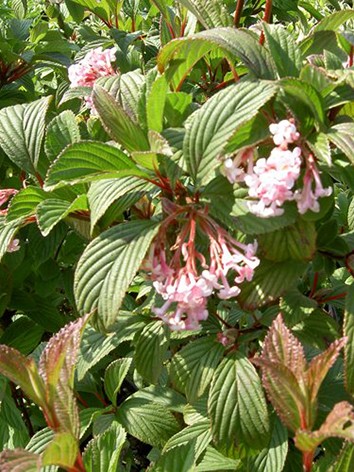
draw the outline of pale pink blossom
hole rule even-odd
[[[20,248],[20,240],[18,239],[13,239],[9,244],[7,248],[7,252],[11,253],[14,252],[18,251]]]
[[[253,161],[254,152],[253,148],[248,148],[240,151],[232,158],[230,157],[224,160],[222,169],[221,170],[222,174],[228,179],[230,183],[243,182],[246,174],[245,173],[244,166],[250,166]]]
[[[297,131],[296,127],[294,123],[288,120],[282,120],[278,123],[274,123],[269,126],[269,129],[273,137],[274,144],[277,146],[284,146],[286,150],[288,144],[293,143],[299,139],[300,135]]]
[[[103,48],[99,47],[88,52],[83,59],[81,59],[78,63],[71,65],[68,69],[68,75],[71,83],[70,87],[76,87],[80,86],[87,87],[93,87],[98,78],[116,75],[116,73],[111,64],[115,59],[116,48],[107,49],[103,50]],[[93,103],[91,95],[87,95],[85,99],[87,107],[94,110]]]
[[[198,329],[201,322],[208,317],[207,300],[213,293],[221,299],[228,299],[238,296],[241,290],[238,285],[245,280],[251,281],[255,269],[260,262],[256,255],[257,246],[256,242],[249,244],[239,242],[207,215],[205,211],[175,206],[175,211],[165,220],[151,249],[148,258],[143,267],[148,272],[156,291],[164,301],[161,307],[153,307],[152,311],[174,330]],[[183,214],[183,225],[178,234],[174,245],[166,252],[166,227],[169,222],[174,219],[176,214]],[[209,240],[208,258],[204,257],[197,249],[195,244],[196,228],[198,223],[199,228]],[[169,211],[172,208],[169,202]]]
[[[301,166],[301,149],[297,147],[292,150],[284,150],[278,147],[272,150],[268,159],[262,158],[258,160],[253,168],[253,173],[248,173],[245,177],[245,182],[249,189],[249,196],[258,200],[249,202],[249,208],[251,212],[261,217],[277,216],[283,213],[282,205],[286,202],[294,199],[293,187],[300,174]]]
[[[320,209],[318,199],[322,197],[326,197],[331,195],[332,191],[332,187],[323,188],[318,169],[312,155],[310,155],[307,161],[307,167],[303,181],[303,187],[295,192],[295,201],[296,199],[299,213],[303,214],[310,210],[317,213]]]

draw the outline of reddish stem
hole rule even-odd
[[[272,0],[266,0],[265,11],[263,19],[264,22],[269,23],[270,21],[272,9]],[[264,43],[265,38],[264,33],[264,29],[261,33],[259,41],[262,46]]]
[[[312,469],[313,457],[314,454],[312,450],[311,452],[303,452],[303,466],[304,472],[311,472]]]
[[[321,300],[318,300],[318,304],[319,303],[323,304],[328,302],[328,301],[340,299],[345,298],[347,294],[347,292],[344,292],[337,295],[331,296]]]
[[[313,283],[311,291],[309,295],[309,298],[312,298],[317,288],[318,281],[319,277],[319,273],[315,271]]]
[[[233,22],[236,28],[239,27],[239,24],[243,8],[244,4],[244,0],[237,0],[237,3],[234,15],[234,19]]]
[[[350,51],[348,65],[350,67],[352,67],[354,63],[354,46],[351,46]]]

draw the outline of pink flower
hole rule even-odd
[[[78,63],[71,65],[68,69],[68,75],[71,83],[70,87],[76,87],[80,86],[87,87],[93,87],[98,78],[116,75],[116,73],[111,64],[115,59],[116,48],[114,48],[103,50],[101,46],[88,52],[83,59],[81,59]],[[87,107],[91,109],[93,108],[93,104],[91,96],[87,96],[85,99]]]
[[[282,120],[278,123],[270,124],[269,129],[273,136],[273,140],[275,145],[284,147],[286,149],[288,144],[293,143],[299,139],[300,135],[297,131],[296,127],[292,121],[286,120]]]
[[[20,248],[20,243],[19,239],[13,239],[9,244],[7,248],[7,252],[9,252],[9,253],[18,251]]]
[[[228,179],[230,183],[240,182],[244,181],[245,175],[245,170],[240,166],[250,164],[253,160],[253,156],[254,152],[253,148],[247,148],[239,151],[233,159],[230,157],[223,162],[223,166],[221,170],[222,174]]]
[[[239,295],[241,288],[237,285],[245,280],[252,280],[254,269],[259,265],[259,260],[255,255],[257,248],[256,242],[249,244],[243,244],[236,240],[203,211],[190,207],[185,208],[174,205],[175,211],[169,202],[168,209],[173,211],[163,224],[155,241],[152,246],[149,256],[143,267],[149,274],[156,292],[165,300],[161,307],[153,307],[152,312],[168,324],[172,330],[200,329],[200,322],[208,318],[207,302],[209,297],[214,293],[221,299],[229,299]],[[167,256],[165,248],[168,247],[166,239],[166,230],[169,222],[177,219],[177,215],[183,215],[183,225],[177,236],[175,244],[170,248],[171,256]],[[209,240],[209,255],[208,259],[197,250],[195,242],[197,224]],[[230,284],[228,278],[232,280]]]
[[[306,213],[306,211],[311,210],[316,213],[320,211],[320,206],[318,200],[319,198],[324,197],[330,196],[332,192],[332,187],[323,188],[318,169],[316,165],[315,161],[312,155],[309,155],[307,162],[307,169],[304,176],[303,183],[304,181],[303,188],[296,191],[295,194],[295,200],[297,201],[297,205],[299,213],[302,214]],[[315,187],[313,190],[313,183]]]
[[[301,166],[301,152],[300,148],[296,147],[292,151],[274,147],[268,159],[262,158],[257,161],[252,173],[248,173],[245,177],[245,182],[249,189],[249,196],[259,200],[255,202],[249,202],[249,208],[251,212],[261,217],[266,217],[279,215],[283,213],[283,209],[281,208],[285,201],[290,201],[294,199],[294,194],[292,190],[300,174]]]

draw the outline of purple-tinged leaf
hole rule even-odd
[[[0,373],[2,374],[21,387],[25,394],[40,406],[43,406],[45,402],[45,389],[43,381],[39,374],[34,360],[23,355],[15,349],[4,345],[0,345]]]
[[[302,378],[306,367],[306,361],[303,348],[300,342],[285,325],[281,314],[279,314],[273,323],[265,339],[261,358],[270,362],[282,364],[292,371],[292,372],[298,381]]]
[[[262,383],[274,408],[281,419],[288,428],[294,431],[301,427],[304,422],[305,414],[304,405],[307,400],[293,372],[287,367],[280,363],[270,362],[261,358],[259,359],[254,359],[254,363],[262,368]]]
[[[89,317],[89,314],[62,328],[56,335],[51,338],[41,356],[39,363],[39,371],[45,382],[46,386],[46,400],[53,417],[54,413],[54,421],[49,426],[58,431],[64,431],[72,434],[77,438],[79,433],[79,423],[77,405],[72,392],[74,377],[74,371],[77,360],[77,356],[80,345],[82,331]]]
[[[320,387],[325,377],[329,370],[333,365],[337,358],[341,349],[345,346],[347,340],[346,336],[342,338],[337,340],[330,345],[327,350],[312,359],[306,372],[305,376],[306,380],[306,384],[309,390],[311,402],[315,402]]]
[[[3,451],[0,455],[0,468],[1,472],[39,472],[41,468],[41,456],[37,454],[32,453],[28,451],[14,449],[16,450],[7,450]]]
[[[295,443],[296,447],[305,452],[312,451],[327,438],[332,437],[338,437],[349,441],[354,442],[354,407],[345,401],[343,402],[337,403],[329,414],[319,430],[313,432],[305,431],[298,431],[295,436]]]

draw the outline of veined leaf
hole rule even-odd
[[[6,253],[10,244],[14,238],[15,235],[19,228],[19,223],[16,221],[12,222],[8,224],[5,224],[2,218],[0,218],[0,261]]]
[[[56,199],[47,199],[41,202],[37,207],[36,211],[38,226],[43,236],[47,236],[56,225],[67,216],[71,213],[82,210],[87,210],[88,208],[87,195],[80,195],[72,202]]]
[[[45,118],[51,97],[45,97],[29,104],[18,104],[14,106],[3,108],[0,112],[0,145],[11,160],[19,167],[29,173],[35,173],[40,155],[41,147],[45,129]]]
[[[132,160],[116,147],[103,143],[92,141],[84,141],[75,143],[66,148],[54,162],[49,169],[45,185],[45,190],[52,190],[57,187],[113,177],[121,177],[129,175],[145,175],[136,166]]]
[[[211,2],[204,0],[178,0],[179,2],[191,11],[205,28],[214,28],[232,25],[232,19],[227,10],[223,1],[221,0],[215,0]]]
[[[210,429],[210,420],[205,420],[186,427],[170,438],[164,446],[163,453],[186,444],[190,442],[195,441],[194,452],[195,459],[197,459],[200,455],[206,448],[211,441],[212,437]]]
[[[114,361],[108,366],[105,372],[104,381],[104,386],[106,393],[108,397],[111,401],[113,405],[116,405],[116,397],[124,380],[124,379],[127,374],[131,364],[132,358],[122,358]]]
[[[161,373],[165,356],[167,352],[169,342],[170,332],[165,323],[161,321],[155,321],[157,322],[150,323],[143,329],[136,341],[135,360],[135,365],[137,370],[143,378],[153,384],[156,383]]]
[[[256,270],[252,281],[243,283],[241,287],[241,292],[238,298],[239,302],[243,308],[252,310],[275,300],[284,294],[288,289],[293,287],[297,280],[304,271],[306,267],[306,263],[299,261],[292,261],[290,265],[288,261],[278,262],[277,263],[263,260],[260,265]]]
[[[353,165],[354,161],[354,125],[351,121],[347,123],[342,123],[332,126],[327,132],[327,136],[331,142],[337,146],[347,157]]]
[[[79,310],[86,313],[98,308],[98,312],[95,322],[102,330],[107,330],[116,320],[124,295],[137,271],[158,229],[156,222],[142,220],[130,222],[116,226],[104,232],[100,236],[90,243],[82,255],[77,267],[75,275],[75,294]]]
[[[135,201],[140,198],[154,186],[134,176],[129,177],[123,177],[120,179],[110,179],[93,182],[90,186],[87,196],[91,212],[90,216],[91,228],[92,231],[98,221],[106,212],[113,203],[123,196],[127,198],[127,194],[131,194],[132,200]]]
[[[256,77],[266,79],[275,79],[275,73],[274,66],[269,52],[259,44],[258,40],[248,30],[229,28],[217,28],[201,32],[185,38],[181,38],[170,41],[160,52],[157,59],[160,72],[165,72],[167,79],[172,85],[175,90],[179,90],[183,82],[190,71],[199,60],[208,53],[218,51],[232,62],[236,59],[240,59],[245,65]]]
[[[275,416],[271,439],[267,448],[261,451],[261,453],[249,460],[249,472],[281,472],[284,466],[288,450],[288,433],[286,428],[282,424],[279,419]]]
[[[100,86],[96,85],[94,88],[93,97],[93,101],[104,127],[111,138],[118,142],[130,152],[137,151],[145,151],[149,150],[149,145],[147,137],[139,125],[137,125],[110,94]]]
[[[161,405],[137,398],[127,398],[120,406],[117,412],[117,419],[124,427],[128,433],[142,441],[153,446],[160,447],[164,445],[170,437],[177,433],[179,426],[176,420],[170,411]]]
[[[39,203],[43,201],[48,195],[45,191],[37,187],[29,186],[24,189],[20,191],[13,197],[9,206],[7,215],[6,216],[6,221],[9,222],[18,220],[22,221],[27,217],[35,214],[35,211]]]
[[[89,442],[84,452],[83,457],[86,472],[112,472],[117,470],[119,457],[124,444],[126,440],[126,433],[122,427],[118,423],[114,422],[105,432],[97,436]]]
[[[315,32],[327,30],[332,30],[336,31],[342,24],[354,18],[354,10],[347,9],[349,10],[344,10],[332,13],[333,14],[328,15],[315,26],[314,29]]]
[[[284,27],[277,25],[271,25],[264,23],[263,25],[267,44],[271,53],[276,66],[279,77],[287,77],[291,76],[298,77],[299,75],[302,63],[302,56],[301,51],[292,36],[288,33]]]
[[[186,133],[184,141],[184,157],[190,172],[197,185],[208,183],[215,175],[215,170],[222,164],[218,159],[223,153],[228,140],[236,133],[238,128],[252,118],[265,103],[275,94],[277,87],[273,83],[262,81],[244,81],[229,87],[213,96],[201,109],[194,113]]]
[[[212,447],[210,445],[206,450],[206,452],[202,460],[196,468],[196,472],[209,472],[216,471],[214,472],[229,471],[234,471],[240,469],[241,464],[240,460],[230,458],[225,456]]]
[[[62,152],[65,147],[76,142],[80,141],[80,130],[74,114],[71,110],[65,110],[53,119],[48,125],[46,133],[45,148],[48,158],[52,161]]]
[[[209,394],[208,409],[211,420],[213,436],[216,442],[230,445],[235,442],[244,442],[254,448],[263,448],[268,441],[269,425],[268,413],[264,395],[258,375],[248,359],[241,354],[233,356],[226,356],[215,372]]]
[[[354,466],[354,445],[349,443],[345,444],[338,457],[335,463],[331,466],[330,471],[331,472],[350,472],[353,470]]]
[[[223,346],[211,337],[207,337],[196,340],[183,347],[172,359],[171,370],[172,379],[176,382],[178,388],[184,391],[189,401],[192,402],[202,395],[210,384],[216,368],[222,356],[224,350]]]

